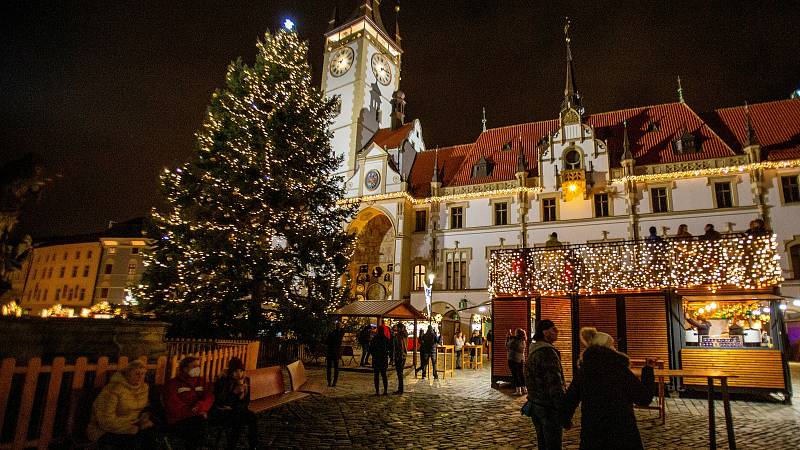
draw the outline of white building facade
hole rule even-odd
[[[410,299],[419,310],[426,306],[421,281],[431,272],[435,274],[433,295],[434,311],[444,313],[475,308],[488,303],[488,262],[491,249],[542,246],[554,231],[563,245],[644,238],[652,226],[660,236],[674,236],[682,223],[697,237],[709,223],[722,233],[745,232],[753,219],[762,218],[778,237],[785,280],[781,294],[800,299],[800,142],[800,98],[724,109],[698,116],[684,101],[589,115],[582,108],[567,39],[566,82],[562,106],[553,110],[553,119],[484,130],[475,142],[436,150],[426,150],[419,120],[404,121],[405,96],[399,89],[401,49],[399,32],[390,38],[372,1],[368,0],[341,26],[333,21],[326,37],[323,88],[327,95],[340,97],[341,110],[332,127],[334,152],[345,157],[341,172],[346,178],[347,199],[360,205],[359,213],[347,226],[359,239],[347,279],[356,300]]]

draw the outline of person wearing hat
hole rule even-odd
[[[227,432],[227,449],[236,449],[242,427],[247,426],[248,446],[252,449],[257,448],[258,442],[257,417],[248,407],[250,402],[250,381],[245,375],[245,369],[241,359],[234,357],[229,362],[226,372],[216,381],[214,388],[214,395],[215,401],[211,413],[211,419],[214,423],[222,426]]]
[[[560,356],[560,352],[552,345],[558,339],[558,330],[553,321],[545,319],[537,323],[533,338],[534,342],[530,346],[525,368],[525,383],[527,387],[527,397],[531,405],[531,418],[536,431],[538,448],[546,450],[562,449],[562,435],[561,412],[564,394],[564,379]]]
[[[592,327],[585,327],[580,330],[580,340],[586,348],[581,357],[578,369],[564,397],[564,404],[562,420],[565,425],[571,423],[572,416],[579,403],[581,404],[581,449],[644,449],[633,410],[633,404],[644,406],[650,403],[653,397],[654,379],[654,359],[648,358],[641,374],[641,381],[631,372],[629,358],[624,354],[616,351],[613,346],[614,340],[611,336]]]

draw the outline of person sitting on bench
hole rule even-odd
[[[168,381],[164,388],[164,402],[167,424],[171,427],[173,432],[183,440],[187,449],[194,449],[203,446],[207,438],[208,428],[208,413],[214,402],[214,396],[208,384],[201,375],[200,361],[196,358],[190,356],[181,360],[177,376]]]
[[[227,371],[216,382],[214,388],[214,405],[211,411],[211,419],[214,424],[221,425],[227,432],[227,449],[236,449],[243,425],[247,427],[248,444],[250,449],[257,449],[258,441],[257,416],[248,409],[250,401],[250,379],[245,377],[245,369],[241,360],[234,356],[228,363]]]

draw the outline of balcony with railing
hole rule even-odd
[[[577,294],[586,295],[703,287],[715,292],[722,289],[764,289],[777,285],[782,281],[776,235],[755,236],[739,234],[730,234],[714,240],[681,239],[614,241],[544,248],[505,249],[492,251],[489,264],[489,291],[492,296],[523,295],[554,295]]]

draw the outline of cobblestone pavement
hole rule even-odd
[[[438,380],[411,379],[411,371],[407,370],[405,395],[375,397],[371,373],[341,372],[338,387],[300,401],[269,414],[262,414],[259,419],[263,446],[272,448],[536,448],[535,435],[530,420],[518,413],[524,399],[513,395],[510,388],[491,388],[490,383],[490,369],[457,371],[456,376]],[[800,398],[794,397],[794,405],[737,401],[732,402],[737,445],[741,449],[800,449]],[[707,404],[706,400],[670,398],[667,402],[667,423],[661,426],[657,411],[637,410],[639,426],[646,449],[675,449],[708,448],[708,433]],[[716,403],[718,449],[728,448],[721,401]],[[580,428],[576,426],[564,434],[564,448],[578,449]],[[308,368],[308,376],[316,383],[324,385],[324,370]],[[389,391],[396,389],[396,379],[390,371]],[[794,381],[800,377],[800,366],[794,365],[792,369]]]

